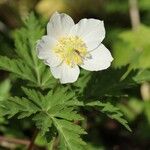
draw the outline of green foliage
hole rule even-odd
[[[10,93],[11,84],[9,79],[6,79],[0,83],[0,105],[2,100],[3,101],[7,99],[9,97]],[[3,116],[3,112],[0,108],[0,116],[1,116],[3,117],[0,117],[0,132],[4,132],[6,129],[5,124],[7,124],[7,121]]]
[[[81,94],[83,93],[85,89],[91,78],[91,73],[84,70],[81,70],[80,77],[73,85],[75,86],[77,91]]]
[[[149,41],[150,35],[150,31],[149,27],[142,25],[135,31],[126,31],[120,34],[119,38],[122,40],[115,45],[114,46],[114,58],[115,56],[114,62],[114,66],[116,67],[120,67],[129,64],[131,65],[133,69],[140,68],[144,69],[150,67],[150,52],[149,50],[150,46]],[[125,47],[128,46],[128,48]]]
[[[125,13],[127,12],[129,8],[129,3],[128,5],[129,1],[127,0],[122,1],[122,5],[120,5],[120,0],[106,0],[107,5],[106,6],[105,8],[107,12],[112,13],[118,12],[121,13]],[[145,11],[150,9],[150,1],[148,0],[138,0],[138,5],[140,9],[140,10]]]
[[[0,68],[2,69],[13,73],[19,77],[23,79],[28,80],[34,83],[36,83],[36,79],[35,76],[34,76],[32,71],[31,68],[28,67],[25,62],[20,59],[11,59],[7,57],[1,56],[0,57]]]
[[[102,72],[97,72],[93,73],[93,74],[87,78],[86,78],[88,82],[87,82],[82,94],[85,96],[85,99],[89,99],[87,98],[94,99],[99,99],[100,97],[107,96],[111,97],[116,96],[122,96],[123,94],[123,90],[126,89],[130,88],[135,85],[135,83],[132,79],[131,77],[132,77],[134,73],[131,73],[126,79],[122,81],[120,80],[126,70],[126,68],[122,68],[120,69],[109,69],[105,70]],[[109,77],[113,76],[112,77],[112,78]],[[90,77],[90,79],[88,78]],[[108,81],[109,79],[109,83]]]
[[[29,18],[24,22],[24,27],[20,29],[15,31],[14,33],[15,45],[15,51],[19,57],[25,61],[26,63],[32,67],[37,67],[36,65],[38,65],[39,61],[40,60],[36,57],[36,53],[35,46],[37,41],[44,33],[43,29],[41,25],[40,21],[37,20],[33,14],[30,14]],[[34,66],[33,65],[34,63]]]
[[[142,25],[138,27],[136,31],[126,31],[122,32],[119,36],[119,39],[114,46],[114,52],[113,50],[114,55],[114,59],[115,58],[113,63],[114,67],[121,67],[127,65],[129,66],[127,70],[127,71],[122,78],[123,80],[131,71],[132,70],[139,69],[139,73],[135,76],[134,80],[138,82],[143,80],[143,78],[147,80],[147,81],[149,80],[148,76],[150,76],[149,71],[146,70],[150,68],[150,50],[149,52],[150,46],[149,40],[150,38],[150,29],[148,26]],[[125,47],[128,46],[128,48]],[[144,69],[144,73],[143,71]]]
[[[139,7],[143,10],[149,10],[150,8],[150,1],[148,0],[139,0]]]
[[[1,110],[1,116],[8,116],[8,118],[12,118],[13,116],[17,116],[19,120],[27,117],[31,117],[37,127],[45,137],[50,138],[50,136],[56,136],[56,132],[54,135],[49,135],[53,129],[54,126],[58,133],[60,140],[60,149],[66,149],[66,148],[71,150],[76,149],[82,149],[82,145],[86,145],[85,144],[80,137],[81,134],[85,134],[85,131],[79,126],[72,122],[76,120],[80,120],[84,119],[75,111],[75,106],[80,106],[84,105],[75,98],[74,92],[70,92],[65,88],[59,88],[51,91],[44,95],[36,90],[31,89],[23,88],[24,94],[25,92],[26,97],[10,97],[6,100],[2,100],[0,104]],[[29,81],[29,85],[36,86],[40,87],[41,89],[46,88],[50,88],[52,83],[55,83],[52,78],[49,70],[37,57],[35,46],[37,41],[43,34],[43,30],[39,23],[35,18],[33,14],[31,14],[28,20],[24,23],[24,27],[19,30],[16,30],[14,34],[16,50],[15,48],[16,55],[17,54],[16,59],[11,59],[4,56],[0,56],[0,68],[15,74],[21,79]]]
[[[122,111],[125,115],[128,121],[130,121],[130,122],[136,119],[137,116],[143,112],[144,105],[143,101],[140,100],[135,98],[130,98],[126,104],[123,103],[119,104],[118,105],[118,106]]]
[[[22,98],[16,97],[10,97],[7,101],[3,101],[1,108],[3,111],[3,115],[7,115],[9,118],[14,116],[17,115],[19,120],[20,119],[31,116],[37,127],[37,128],[41,130],[42,135],[46,135],[49,131],[53,124],[57,130],[60,137],[60,145],[61,149],[65,149],[68,148],[69,150],[76,149],[82,149],[82,145],[84,145],[85,144],[80,137],[81,134],[85,134],[85,131],[79,126],[71,122],[77,120],[82,120],[83,118],[79,115],[77,113],[74,109],[75,106],[80,104],[81,103],[74,99],[74,95],[71,91],[71,93],[66,89],[62,88],[55,91],[51,91],[46,95],[41,94],[41,93],[31,89],[23,88],[24,93],[26,94],[27,98],[23,97]]]
[[[107,0],[106,2],[108,3],[105,8],[107,12],[111,13],[118,12],[125,13],[128,9],[128,1],[126,0],[122,1],[122,5],[120,5],[120,1],[118,0]]]
[[[20,78],[23,79],[28,80],[30,85],[35,86],[37,86],[43,88],[48,88],[52,87],[55,83],[57,81],[54,81],[50,73],[50,72],[49,68],[44,65],[42,61],[41,61],[37,58],[36,49],[36,45],[37,41],[43,34],[44,33],[43,28],[40,24],[41,24],[40,21],[37,20],[33,14],[31,14],[28,19],[24,22],[24,27],[23,27],[20,29],[15,31],[13,35],[14,35],[15,43],[15,51],[17,55],[15,59],[11,59],[4,56],[0,56],[0,69],[8,71],[15,74]]]
[[[9,93],[11,86],[11,84],[9,79],[5,79],[4,81],[0,83],[0,101],[7,99],[8,95],[9,97]]]
[[[150,103],[149,99],[144,101],[144,100],[139,99],[135,98],[130,98],[128,102],[125,104],[119,104],[118,106],[127,117],[127,120],[131,122],[135,120],[137,117],[143,113],[147,123],[150,124]]]
[[[111,118],[111,119],[115,119],[116,120],[120,123],[127,129],[130,131],[131,131],[130,126],[129,128],[128,123],[123,117],[123,115],[119,108],[116,107],[111,104],[112,103],[106,102],[106,103],[98,101],[94,101],[96,102],[91,102],[86,104],[86,106],[88,106],[97,107],[98,109],[99,110],[104,113],[108,115],[107,116]]]
[[[150,70],[148,69],[144,70],[139,71],[137,75],[133,78],[136,82],[141,83],[146,81],[150,81]]]
[[[104,150],[106,149],[102,146],[96,146],[89,143],[88,143],[86,147],[86,150]]]
[[[55,118],[54,120],[53,120],[56,127],[59,132],[60,137],[60,141],[61,145],[60,144],[60,149],[65,150],[67,148],[69,150],[79,150],[83,149],[83,145],[85,145],[85,142],[82,141],[79,136],[81,134],[85,134],[84,130],[79,126],[72,123],[68,121]]]
[[[149,110],[150,106],[150,101],[148,100],[149,101],[145,101],[144,104],[144,113],[147,119],[148,124],[150,125],[150,108]]]
[[[127,88],[134,84],[133,80],[129,77],[122,81],[119,80],[123,74],[124,69],[111,69],[101,72],[94,73],[92,74],[86,71],[82,71],[81,75],[79,80],[71,86],[66,85],[66,87],[58,84],[56,80],[51,76],[50,69],[44,65],[42,61],[37,58],[36,49],[36,43],[39,38],[43,35],[44,31],[40,21],[36,19],[32,13],[24,23],[24,26],[20,29],[16,30],[13,34],[15,42],[15,53],[16,55],[11,58],[4,56],[0,56],[0,69],[7,71],[15,75],[19,78],[25,81],[27,87],[23,87],[21,93],[23,90],[22,97],[9,97],[7,93],[10,88],[8,82],[2,84],[3,88],[2,89],[0,85],[0,97],[2,92],[2,97],[0,103],[0,116],[4,117],[13,118],[24,119],[26,118],[33,121],[36,127],[36,128],[40,130],[40,135],[42,135],[45,143],[45,138],[49,142],[50,140],[51,144],[50,149],[53,149],[53,144],[54,146],[57,141],[59,144],[58,148],[62,150],[76,150],[89,149],[93,146],[85,146],[86,143],[81,139],[81,135],[86,134],[86,132],[80,127],[80,123],[83,118],[78,112],[84,107],[89,107],[96,108],[105,114],[112,119],[116,120],[119,122],[130,131],[132,130],[129,127],[120,110],[109,102],[104,103],[99,101],[87,103],[89,99],[99,99],[101,96],[107,99],[108,95],[110,99],[115,96],[121,96],[123,93],[123,89]],[[137,75],[134,81],[139,80]],[[142,69],[147,69],[147,67],[143,67]],[[129,60],[126,64],[130,64]],[[109,79],[111,75],[113,78]],[[147,66],[148,62],[144,65]],[[147,55],[147,51],[144,56]],[[79,102],[79,96],[81,100]],[[146,76],[144,79],[148,77]],[[6,97],[3,95],[7,95]]]

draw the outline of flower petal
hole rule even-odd
[[[98,48],[90,52],[91,57],[89,58],[85,58],[83,64],[84,62],[84,64],[80,66],[86,70],[93,71],[97,71],[106,69],[110,66],[113,59],[110,52],[109,51],[102,43]]]
[[[83,38],[83,39],[85,43],[88,48],[89,52],[90,51],[97,48],[100,44],[104,38],[105,36],[105,30],[103,21],[101,21],[97,19],[84,19],[80,20],[75,26],[73,26],[70,32],[70,35],[75,35]]]
[[[64,63],[63,62],[60,66],[56,67],[51,67],[51,72],[55,78],[60,79],[60,82],[63,84],[68,83],[72,83],[76,81],[79,75],[80,71],[78,66],[71,67],[69,66]]]
[[[55,12],[52,16],[47,26],[47,31],[48,35],[52,36],[57,39],[61,36],[65,36],[68,32],[69,34],[69,32],[72,27],[73,25],[74,27],[74,22],[72,18],[68,15],[63,13],[59,14],[58,12]]]
[[[42,39],[37,42],[37,52],[38,56],[40,59],[44,59],[48,57],[49,57],[49,53],[51,49],[52,49],[56,42],[57,41],[53,38],[49,36],[43,36]]]
[[[37,50],[38,58],[43,59],[44,59],[45,64],[46,64],[53,67],[56,66],[58,66],[62,61],[60,57],[52,51],[52,49],[56,43],[56,40],[53,38],[49,36],[43,36],[41,40],[38,41],[37,46]]]

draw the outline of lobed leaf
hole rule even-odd
[[[128,123],[123,117],[123,115],[119,108],[116,107],[111,104],[112,103],[106,102],[106,103],[98,101],[94,101],[96,102],[91,102],[86,104],[86,106],[88,106],[97,107],[98,109],[99,110],[105,114],[112,119],[115,119],[116,120],[124,126],[127,130],[131,131],[130,127],[129,127]]]
[[[28,67],[22,60],[18,59],[11,59],[7,57],[3,56],[0,56],[0,69],[5,70],[11,72],[15,74],[20,78],[31,81],[31,82],[36,83],[36,78],[35,78],[31,69],[31,68]]]
[[[13,115],[17,115],[19,119],[31,116],[33,121],[34,121],[37,128],[40,129],[41,133],[49,139],[51,138],[49,132],[51,132],[53,126],[56,128],[58,133],[60,137],[60,145],[61,149],[76,150],[76,149],[81,150],[85,144],[82,140],[80,136],[81,134],[85,134],[85,132],[80,126],[73,123],[73,121],[77,120],[81,120],[83,119],[75,110],[75,106],[77,106],[73,104],[77,103],[77,99],[75,102],[76,103],[70,102],[74,105],[68,105],[68,102],[73,101],[75,94],[72,93],[74,92],[69,92],[67,88],[60,88],[54,91],[47,92],[49,93],[45,95],[44,95],[40,92],[36,90],[31,89],[23,88],[23,90],[27,97],[20,98],[18,97],[12,97],[8,99],[9,100],[3,102],[3,109],[5,113],[2,115],[7,115],[9,118],[15,116]]]

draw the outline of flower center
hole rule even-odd
[[[69,36],[67,37],[63,37],[59,39],[57,44],[56,45],[53,49],[54,52],[57,53],[66,64],[72,67],[75,65],[79,65],[83,63],[83,59],[87,54],[87,48],[85,44],[82,39],[76,36]]]

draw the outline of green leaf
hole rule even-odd
[[[35,120],[36,126],[38,129],[43,129],[41,131],[43,132],[41,132],[43,136],[47,131],[48,133],[50,126],[51,128],[52,122],[51,118],[46,114],[41,112],[39,113],[34,115],[33,120],[34,122]]]
[[[136,98],[131,98],[126,102],[128,103],[123,104],[125,103],[122,103],[118,104],[118,106],[126,117],[129,122],[130,120],[130,122],[137,118],[137,116],[143,112],[144,105],[144,101],[141,100]]]
[[[23,88],[23,90],[27,97],[20,98],[18,97],[12,97],[7,100],[8,101],[3,101],[2,110],[3,108],[3,115],[8,115],[9,118],[16,115],[18,116],[18,119],[31,116],[33,121],[34,121],[37,128],[40,129],[41,133],[46,136],[50,134],[48,134],[52,129],[52,125],[56,128],[58,133],[59,133],[60,139],[60,145],[61,149],[75,150],[76,149],[81,150],[85,143],[84,143],[80,137],[81,134],[85,134],[85,132],[80,126],[73,123],[73,121],[78,120],[82,120],[83,118],[75,111],[75,107],[82,103],[78,102],[76,98],[74,93],[69,91],[67,88],[59,88],[54,91],[51,91],[44,95],[36,90],[26,89],[28,88]]]
[[[61,111],[55,113],[55,117],[59,117],[67,120],[83,120],[83,118],[78,114],[76,114],[78,113],[72,110],[75,108],[71,107],[67,107],[69,108],[62,109]]]
[[[28,67],[22,60],[18,59],[9,59],[8,57],[0,56],[0,69],[5,70],[11,72],[15,74],[20,78],[31,81],[31,82],[36,83],[36,79],[35,76],[34,76],[32,71],[31,68]]]
[[[86,145],[84,144],[86,143],[81,140],[79,135],[81,134],[85,134],[86,133],[81,127],[70,122],[65,120],[57,119],[56,118],[54,119],[53,120],[56,127],[59,132],[61,145],[60,144],[60,149],[62,150],[66,150],[66,147],[69,150],[81,150],[83,149],[83,145]]]
[[[4,111],[5,110],[3,115],[8,115],[9,119],[10,118],[17,114],[18,115],[18,119],[21,119],[29,116],[37,112],[38,110],[39,112],[39,110],[38,106],[32,103],[32,102],[25,98],[13,97],[9,97],[11,98],[7,98],[9,99],[2,102]]]
[[[130,88],[135,85],[135,83],[132,79],[133,73],[130,74],[125,80],[121,81],[120,80],[120,79],[126,70],[126,68],[116,69],[111,69],[113,68],[109,69],[99,72],[92,73],[92,77],[91,78],[87,84],[85,88],[83,93],[85,97],[84,99],[91,99],[91,98],[95,99],[99,99],[99,97],[106,96],[112,97],[113,96],[118,96],[123,95],[123,90],[126,89]]]
[[[144,70],[140,70],[137,75],[133,78],[136,82],[141,83],[146,81],[150,81],[150,70],[148,69]]]
[[[119,36],[119,39],[114,46],[114,61],[113,63],[115,67],[119,67],[124,66],[128,64],[133,67],[131,68],[134,69],[143,69],[150,68],[150,50],[149,52],[150,46],[149,42],[150,36],[150,29],[149,27],[144,25],[140,25],[136,31],[132,31],[132,30],[122,32]]]
[[[85,71],[86,70],[81,70],[80,77],[75,83],[72,84],[76,87],[75,90],[76,90],[80,93],[82,94],[84,91],[84,90],[86,87],[91,77],[91,72]]]
[[[98,109],[99,110],[105,114],[112,119],[116,120],[124,126],[127,130],[131,131],[130,126],[129,128],[128,123],[123,117],[123,115],[119,108],[118,108],[114,106],[110,103],[108,102],[106,103],[98,101],[94,101],[96,102],[91,102],[86,104],[86,106],[97,107]]]
[[[10,87],[11,89],[11,84],[9,79],[7,79],[5,80],[0,83],[0,101],[7,99],[7,98],[9,95]]]
[[[40,21],[37,19],[33,13],[32,12],[26,20],[25,19],[24,26],[20,29],[15,30],[14,34],[15,46],[16,47],[15,50],[18,56],[26,62],[29,66],[34,67],[33,64],[37,65],[39,62],[38,58],[36,56],[36,50],[35,48],[37,40],[44,34],[44,29],[41,25]]]
[[[0,56],[0,69],[5,70],[11,72],[15,74],[20,78],[24,80],[28,80],[30,86],[39,87],[43,89],[48,88],[55,86],[56,82],[52,76],[50,72],[50,70],[37,56],[36,45],[38,40],[40,39],[44,32],[43,29],[45,29],[41,26],[41,22],[31,13],[31,14],[28,19],[24,22],[24,26],[20,29],[18,29],[13,33],[15,42],[15,51],[17,55],[17,56],[14,57],[17,59],[12,59],[2,56]]]
[[[145,101],[144,106],[144,112],[148,122],[150,125],[150,108],[149,110],[150,106],[150,101]]]
[[[34,14],[32,12],[29,17],[25,22],[23,27],[15,32],[14,35],[16,48],[16,52],[21,59],[24,60],[29,67],[32,68],[33,75],[34,73],[36,77],[36,84],[32,85],[34,86],[38,86],[42,88],[49,88],[54,85],[56,81],[55,81],[50,72],[50,69],[46,66],[44,64],[37,56],[36,46],[37,42],[42,36],[44,33],[44,27],[42,27],[40,20],[36,18]]]

